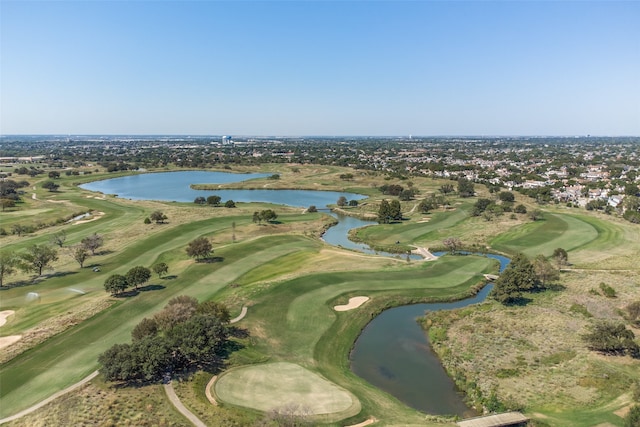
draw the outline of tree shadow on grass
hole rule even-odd
[[[142,292],[151,291],[161,290],[166,288],[165,286],[156,284],[151,284],[149,285],[148,285],[141,287],[138,288],[138,291]]]
[[[0,290],[6,290],[19,287],[23,287],[32,285],[36,285],[48,279],[53,278],[57,278],[64,277],[78,273],[75,271],[67,271],[65,272],[59,272],[48,274],[44,274],[40,276],[34,276],[33,278],[25,280],[21,280],[5,284],[0,287]]]
[[[209,258],[204,258],[197,260],[198,263],[202,263],[205,264],[222,262],[224,261],[224,257],[207,257]]]
[[[533,301],[533,299],[525,297],[521,297],[517,298],[512,300],[512,301],[505,303],[502,304],[509,307],[518,307],[518,306],[522,307],[526,306]]]
[[[161,280],[172,280],[177,278],[179,276],[175,275],[168,275],[163,277],[162,276]]]

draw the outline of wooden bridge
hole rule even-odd
[[[519,412],[508,412],[504,413],[472,418],[457,422],[458,427],[500,427],[513,426],[526,423],[529,419]]]

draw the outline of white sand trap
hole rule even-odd
[[[346,311],[354,309],[359,307],[371,298],[364,296],[357,296],[359,297],[354,297],[350,298],[348,304],[344,305],[340,305],[334,306],[334,310],[337,311]]]
[[[22,338],[22,335],[14,335],[10,336],[0,337],[0,349],[1,349],[10,345],[18,341]]]
[[[4,325],[6,322],[6,320],[7,318],[15,313],[15,311],[11,310],[0,311],[0,326]]]
[[[92,212],[92,217],[89,219],[83,220],[79,220],[74,222],[73,225],[76,225],[91,222],[96,220],[102,217],[105,213],[103,212],[94,212],[93,214]]]

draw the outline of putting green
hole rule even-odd
[[[350,393],[318,375],[296,364],[281,362],[248,366],[232,370],[220,377],[216,382],[214,388],[216,395],[221,401],[231,404],[255,409],[263,411],[282,410],[287,410],[303,415],[317,415],[342,414],[342,418],[356,414],[360,409],[360,402]]]

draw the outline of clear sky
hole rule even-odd
[[[0,0],[0,134],[15,134],[370,135],[640,135],[640,1],[122,1],[60,1]]]

